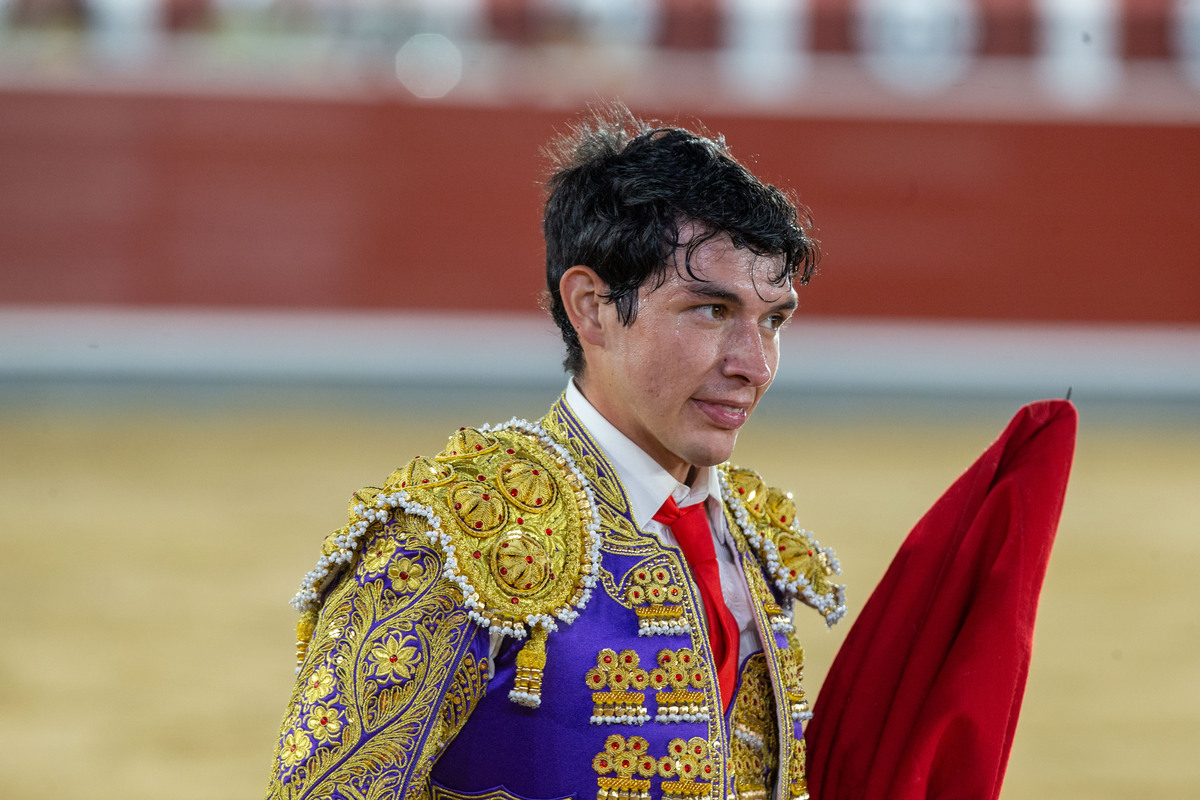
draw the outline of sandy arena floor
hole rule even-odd
[[[434,454],[455,426],[541,413],[541,403],[484,413],[468,407],[418,414],[403,404],[299,402],[274,412],[266,401],[177,403],[169,396],[108,403],[0,403],[0,593],[0,795],[8,799],[261,797],[277,727],[292,679],[294,614],[287,603],[327,531],[342,524],[349,491],[377,482],[416,453]],[[1083,403],[1075,470],[1041,606],[1032,672],[1003,798],[1102,800],[1148,796],[1163,800],[1200,797],[1200,583],[1195,578],[1200,552],[1200,418],[1195,414],[1146,421],[1136,408],[1092,419]],[[743,436],[737,459],[796,492],[806,526],[840,553],[854,609],[860,607],[909,527],[1003,427],[1015,405],[1000,413],[929,416],[859,411],[843,415],[794,410],[795,426],[781,426],[779,412],[753,421]],[[845,631],[826,633],[814,615],[802,631],[809,654],[808,684],[814,691]]]

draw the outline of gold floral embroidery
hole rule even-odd
[[[375,669],[376,676],[385,678],[403,680],[411,677],[415,666],[420,659],[415,640],[409,637],[391,637],[370,651],[371,658],[376,662]]]
[[[458,667],[471,649],[474,632],[458,585],[441,579],[441,554],[428,546],[429,517],[398,506],[377,517],[363,545],[371,544],[374,536],[393,540],[398,547],[391,561],[419,565],[425,570],[417,592],[396,594],[391,584],[400,576],[380,570],[367,576],[361,568],[332,575],[314,611],[318,612],[308,652],[293,692],[290,712],[283,725],[267,796],[281,800],[328,796],[334,789],[353,795],[363,786],[424,786],[438,748],[458,731],[465,713],[447,721],[443,699]],[[463,683],[460,707],[470,708],[483,692],[484,679],[477,667],[474,680]],[[366,490],[355,495],[359,503],[373,495]]]
[[[667,566],[662,565],[650,568],[640,566],[631,571],[627,579],[629,583],[624,596],[637,614],[639,625],[639,635],[675,635],[689,633],[691,629],[685,616],[681,602],[684,594]]]
[[[333,688],[334,680],[333,672],[325,665],[315,670],[309,677],[306,683],[304,694],[305,703],[311,703],[328,695]]]
[[[341,729],[342,725],[337,709],[324,706],[318,706],[313,708],[306,722],[307,727],[316,741],[323,744],[334,740]]]
[[[662,778],[671,778],[675,780],[664,780],[661,785],[664,798],[694,798],[707,795],[711,787],[710,781],[718,774],[710,754],[709,742],[700,737],[692,737],[686,741],[680,738],[672,739],[668,744],[668,754],[659,759],[657,769]]]
[[[644,704],[644,691],[649,684],[648,673],[639,667],[640,659],[636,652],[627,648],[618,653],[607,647],[597,655],[596,666],[586,672],[585,681],[592,694],[594,707],[590,722],[594,724],[628,724],[641,725],[651,719]]]
[[[361,569],[365,574],[370,575],[377,573],[383,570],[395,553],[397,546],[395,541],[388,537],[376,536],[363,551]]]
[[[397,560],[389,566],[387,574],[392,583],[393,589],[398,592],[411,593],[416,592],[424,582],[426,568],[418,561],[405,557]]]
[[[297,731],[292,731],[284,736],[280,753],[280,757],[284,767],[290,768],[305,761],[311,752],[312,744],[308,737]]]
[[[708,690],[712,688],[709,674],[703,663],[689,647],[676,650],[664,649],[657,654],[658,667],[649,673],[649,683],[656,690],[657,710],[655,721],[660,723],[703,722],[709,719]]]
[[[647,740],[637,735],[626,740],[622,735],[611,735],[606,740],[604,750],[595,756],[592,763],[593,769],[599,774],[597,800],[649,800],[650,777],[657,771],[658,761],[650,754]]]

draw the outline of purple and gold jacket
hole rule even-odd
[[[561,399],[538,425],[514,420],[502,426],[460,429],[436,458],[418,458],[392,474],[381,489],[367,488],[352,497],[349,524],[326,538],[320,559],[293,602],[303,614],[298,629],[298,678],[282,726],[268,790],[268,798],[496,800],[731,798],[807,797],[803,724],[810,714],[801,684],[802,658],[789,613],[796,599],[818,610],[830,625],[844,614],[844,590],[829,579],[839,571],[836,558],[796,525],[791,495],[766,486],[755,473],[724,465],[720,469],[724,507],[754,603],[762,650],[743,660],[733,701],[723,714],[699,594],[678,550],[637,529],[611,465]],[[502,637],[503,644],[491,658],[492,640]]]

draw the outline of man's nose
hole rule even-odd
[[[766,385],[771,381],[776,364],[773,335],[768,341],[764,341],[763,329],[755,322],[748,322],[736,326],[727,344],[723,364],[726,376],[743,378],[751,385],[758,387]]]

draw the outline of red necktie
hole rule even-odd
[[[718,679],[723,709],[728,707],[736,684],[739,637],[737,625],[724,600],[712,534],[703,502],[679,509],[673,498],[669,497],[652,519],[670,527],[687,561],[700,592],[708,622],[710,644],[718,672]]]

